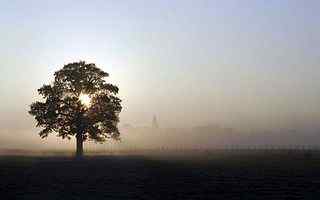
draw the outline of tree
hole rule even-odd
[[[83,142],[89,139],[101,143],[109,139],[119,140],[120,133],[117,127],[119,120],[119,114],[121,111],[121,100],[116,96],[119,90],[117,86],[108,83],[103,79],[110,75],[102,70],[92,63],[87,63],[81,61],[67,64],[60,70],[54,73],[54,80],[52,84],[44,85],[37,92],[43,97],[43,101],[37,101],[31,104],[29,113],[34,116],[37,122],[37,126],[43,129],[39,132],[40,138],[45,138],[52,132],[57,133],[57,136],[69,139],[74,135],[76,138],[76,156],[83,156]]]

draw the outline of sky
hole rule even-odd
[[[161,127],[190,127],[209,124],[219,124],[241,130],[314,129],[320,128],[320,50],[319,1],[315,0],[302,1],[298,0],[264,0],[248,1],[244,0],[208,1],[197,0],[111,1],[98,0],[86,1],[50,1],[32,0],[28,1],[0,0],[0,56],[1,60],[0,73],[0,138],[17,137],[39,141],[34,119],[27,113],[30,104],[38,98],[36,90],[44,84],[52,81],[54,72],[70,62],[82,60],[93,62],[111,75],[107,80],[119,86],[124,108],[120,116],[121,124],[129,123],[134,126],[147,126],[151,124],[153,115],[156,115]]]

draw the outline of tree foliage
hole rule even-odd
[[[121,111],[121,101],[117,96],[119,90],[117,86],[107,83],[104,79],[110,75],[102,70],[92,63],[87,63],[81,61],[65,65],[62,69],[54,73],[54,80],[52,84],[44,85],[37,92],[43,97],[43,101],[37,101],[31,104],[29,113],[34,116],[37,122],[37,126],[42,128],[39,134],[41,138],[45,138],[52,132],[57,133],[58,136],[69,139],[73,136],[80,136],[84,140],[90,139],[99,142],[103,142],[109,138],[118,139],[120,134],[117,125],[119,121],[119,114]],[[81,94],[88,94],[91,100],[90,106],[84,105],[79,98]]]

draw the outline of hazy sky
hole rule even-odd
[[[0,56],[1,60],[0,81],[1,102],[0,107],[0,134],[4,132],[14,134],[23,131],[36,135],[33,118],[27,114],[28,105],[36,99],[36,89],[52,80],[53,73],[68,62],[82,60],[95,63],[111,75],[109,80],[119,86],[124,108],[121,114],[121,122],[136,125],[149,125],[154,114],[158,115],[159,124],[166,127],[181,126],[192,126],[211,123],[218,123],[233,127],[257,127],[265,129],[281,128],[293,128],[290,126],[315,127],[320,121],[320,1],[285,0],[229,1],[172,0],[144,1],[42,1],[28,1],[0,0]]]

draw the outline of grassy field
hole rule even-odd
[[[277,152],[250,152],[245,153],[227,152],[184,153],[132,155],[88,156],[81,160],[63,156],[0,156],[0,191],[2,199],[320,199],[320,156],[316,154]]]

